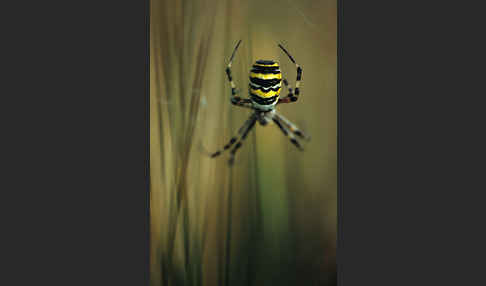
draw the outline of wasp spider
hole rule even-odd
[[[300,92],[299,87],[302,76],[302,69],[288,52],[282,45],[278,45],[296,66],[297,72],[297,76],[294,91],[288,84],[287,79],[282,79],[282,75],[278,63],[270,60],[259,60],[254,63],[250,71],[249,98],[242,98],[237,95],[236,86],[232,78],[231,67],[234,56],[242,40],[240,40],[233,51],[226,72],[231,88],[231,104],[250,109],[254,111],[249,118],[238,131],[238,135],[231,138],[229,142],[221,149],[211,154],[212,158],[216,157],[226,150],[231,148],[230,155],[229,164],[232,165],[234,161],[234,156],[257,121],[263,126],[270,122],[274,122],[281,130],[299,150],[303,150],[299,142],[294,135],[305,140],[310,140],[310,137],[306,135],[291,122],[275,110],[276,105],[283,103],[290,103],[298,100]],[[286,97],[280,99],[281,85],[282,82],[287,87],[289,92]]]

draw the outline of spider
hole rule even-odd
[[[254,111],[238,131],[238,136],[232,137],[228,143],[221,149],[211,154],[211,158],[217,157],[224,151],[229,149],[234,145],[230,152],[229,166],[233,165],[235,154],[242,145],[249,132],[251,131],[257,121],[263,126],[267,125],[270,122],[274,122],[281,130],[299,150],[304,151],[294,134],[303,139],[309,141],[310,137],[305,134],[294,124],[275,110],[276,105],[283,103],[289,103],[297,101],[300,93],[299,87],[302,76],[302,68],[298,65],[290,54],[282,45],[277,44],[296,66],[297,71],[297,75],[294,92],[289,86],[287,80],[283,79],[277,62],[270,60],[257,60],[253,65],[250,71],[249,98],[244,99],[236,95],[236,86],[232,78],[231,67],[233,59],[242,40],[239,40],[231,56],[226,72],[231,88],[231,104],[250,109]],[[281,86],[282,81],[290,93],[285,98],[280,98]]]

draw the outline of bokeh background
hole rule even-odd
[[[337,182],[337,0],[258,0],[242,1],[204,0],[151,0],[150,32],[150,133],[151,285],[336,285]],[[230,105],[230,87],[225,74],[225,69],[234,46],[240,38],[242,42],[233,62],[233,76],[242,96],[247,97],[248,73],[252,63],[260,58],[279,61],[284,78],[295,84],[296,68],[276,45],[281,42],[303,68],[300,100],[295,103],[278,105],[278,110],[313,137],[309,143],[303,142],[305,151],[299,152],[274,124],[264,127],[257,124],[237,154],[234,168],[227,167],[228,152],[214,159],[207,157],[205,150],[214,151],[225,145],[248,117],[251,111]]]

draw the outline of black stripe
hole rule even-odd
[[[250,98],[255,102],[261,105],[270,105],[274,103],[278,98],[280,96],[276,95],[275,96],[268,98],[263,98],[250,92]]]
[[[213,158],[221,154],[221,151],[219,151],[215,152],[215,153],[211,155],[211,158]]]
[[[224,146],[224,150],[228,149],[229,148],[236,142],[237,138],[238,137],[232,137],[229,143]]]
[[[278,87],[266,89],[264,90],[263,87],[258,87],[252,86],[250,83],[249,85],[252,89],[264,91],[263,92],[275,91],[279,91],[277,90],[281,89],[281,86],[276,86]]]
[[[259,64],[268,65],[275,64],[275,62],[271,60],[257,60],[256,63]]]
[[[241,147],[242,143],[240,142],[242,141],[238,142],[235,146],[231,151],[231,154],[234,154],[237,150],[237,149]]]
[[[300,92],[299,89],[300,88],[295,88],[295,92],[294,92],[296,96],[298,96]]]
[[[250,77],[250,81],[255,84],[266,88],[274,86],[282,81],[280,80],[282,79],[263,79],[254,77]]]
[[[242,40],[239,40],[234,50],[233,51],[233,52],[230,59],[230,63],[231,63],[235,55],[238,48],[241,43]]]
[[[244,140],[247,136],[250,130],[252,129],[256,122],[256,120],[253,120],[249,127],[248,128],[244,133],[242,136],[242,139],[240,140]]]
[[[296,146],[300,149],[302,149],[302,148],[298,141],[294,138],[290,138],[290,141]]]
[[[301,80],[302,72],[302,70],[300,66],[297,68],[297,81]]]
[[[270,69],[278,69],[279,67],[279,65],[266,66],[255,64],[251,66],[254,68]]]
[[[277,64],[277,66],[267,66],[253,65],[252,68],[255,69],[270,70],[278,70],[280,68]]]
[[[295,64],[295,60],[293,58],[285,48],[280,44],[278,46],[285,52],[291,61]]]
[[[271,68],[265,67],[256,67],[254,66],[251,70],[251,72],[265,74],[277,74],[281,73],[281,72],[278,67]]]
[[[226,71],[228,78],[229,81],[232,81],[231,71],[229,67],[228,68],[227,66]]]
[[[274,118],[272,118],[273,120],[282,131],[287,137],[288,135],[287,130],[283,128],[283,127],[279,121]]]
[[[300,130],[296,130],[294,133],[300,137],[304,137],[304,136]]]

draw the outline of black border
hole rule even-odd
[[[337,117],[338,115],[337,122],[337,168],[338,179],[337,186],[337,226],[336,263],[336,272],[337,285],[343,285],[343,265],[342,261],[343,257],[342,253],[343,247],[343,158],[342,137],[343,139],[342,130],[342,115],[343,79],[342,71],[343,49],[343,0],[337,0],[337,26],[338,30],[337,35]]]
[[[145,261],[145,274],[146,280],[144,285],[150,285],[150,221],[151,223],[150,216],[150,0],[144,0],[145,6],[145,16],[146,38],[145,42],[146,44],[146,64],[145,83],[146,81],[145,104],[146,108],[145,112],[146,138],[145,168],[146,190],[146,223],[145,228],[146,232]]]
[[[6,8],[11,19],[4,18],[9,27],[3,38],[7,60],[1,63],[8,72],[3,85],[7,101],[3,103],[8,120],[4,121],[9,127],[2,130],[2,142],[10,143],[2,160],[7,171],[2,178],[2,192],[13,197],[3,200],[10,208],[2,208],[9,223],[2,230],[3,244],[9,250],[1,253],[8,266],[7,274],[10,281],[0,284],[5,285],[19,284],[78,285],[149,285],[149,194],[148,190],[149,150],[149,91],[148,40],[149,0],[141,1],[85,1],[68,5],[45,2]]]

